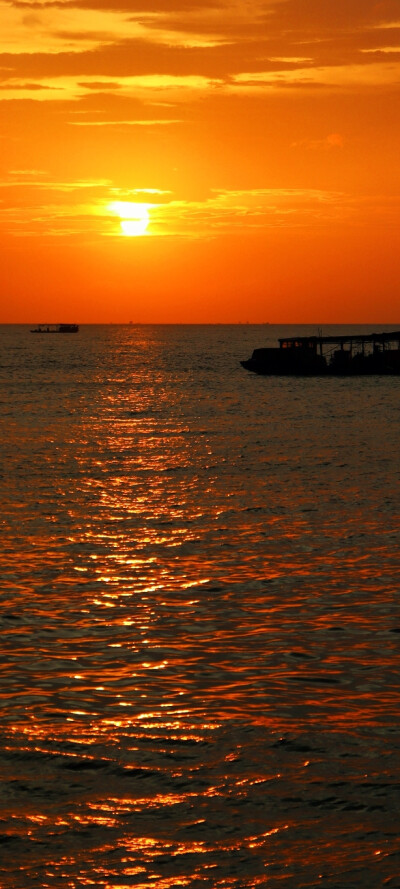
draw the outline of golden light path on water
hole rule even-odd
[[[237,362],[261,334],[258,328],[126,328],[82,328],[75,339],[38,339],[17,328],[2,339],[2,370],[10,390],[4,403],[3,504],[1,709],[3,715],[1,845],[6,854],[0,873],[4,889],[40,887],[211,887],[372,887],[396,885],[399,868],[396,823],[399,779],[398,686],[398,484],[398,380],[267,380],[244,374]]]

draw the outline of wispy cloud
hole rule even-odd
[[[186,76],[164,75],[153,74],[149,75],[116,78],[108,81],[106,86],[95,78],[85,77],[84,81],[70,76],[44,77],[39,81],[26,82],[15,78],[8,78],[0,83],[1,97],[9,99],[16,98],[32,98],[32,92],[37,92],[36,99],[40,101],[75,101],[83,98],[94,91],[105,94],[116,94],[134,99],[138,99],[142,102],[154,104],[158,97],[163,100],[177,104],[190,100],[194,94],[205,93],[220,86],[218,82],[199,75]]]
[[[246,72],[233,76],[231,89],[235,91],[246,90],[253,93],[265,89],[274,90],[291,87],[296,88],[323,87],[350,91],[356,89],[389,86],[398,84],[400,79],[400,62],[390,65],[374,63],[368,65],[358,64],[352,64],[323,67],[310,66],[293,70],[279,71]]]
[[[0,182],[1,193],[7,192],[8,210],[2,221],[2,228],[10,234],[65,237],[81,235],[99,238],[106,236],[120,236],[120,230],[109,208],[111,204],[129,202],[130,206],[145,201],[149,211],[150,222],[148,231],[151,236],[190,239],[214,238],[221,234],[249,233],[264,229],[285,226],[306,227],[317,219],[320,225],[353,212],[344,194],[314,189],[285,189],[215,190],[200,200],[185,200],[165,190],[155,188],[123,189],[110,182],[100,180],[54,181],[35,175],[33,171],[13,171],[8,178]]]
[[[338,133],[332,133],[321,139],[303,139],[297,142],[292,142],[292,148],[303,148],[314,151],[322,150],[327,151],[342,149],[344,145],[345,141],[344,137]]]
[[[116,127],[120,128],[129,127],[152,127],[173,126],[182,123],[183,121],[179,119],[152,119],[122,120],[103,120],[99,121],[93,120],[75,120],[69,121],[69,124],[73,126],[86,127]]]

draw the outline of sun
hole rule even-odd
[[[120,218],[120,227],[124,236],[131,237],[145,236],[148,225],[150,220],[149,209],[150,205],[143,203],[117,201],[109,204],[109,209]]]
[[[123,233],[126,236],[132,237],[133,236],[140,236],[145,234],[149,220],[148,215],[144,218],[132,219],[122,219],[120,222],[120,226]]]

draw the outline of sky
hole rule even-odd
[[[400,323],[400,0],[110,0],[0,0],[0,322],[155,323]]]

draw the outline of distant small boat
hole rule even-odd
[[[79,326],[76,324],[61,324],[57,325],[38,325],[37,328],[31,330],[30,333],[42,334],[59,333],[64,334],[77,333],[79,330]]]
[[[400,375],[400,330],[390,332],[366,334],[352,334],[344,336],[313,336],[282,338],[278,340],[279,347],[254,349],[251,358],[240,362],[245,369],[261,375],[320,376],[324,375],[341,376],[378,374],[383,375]]]

